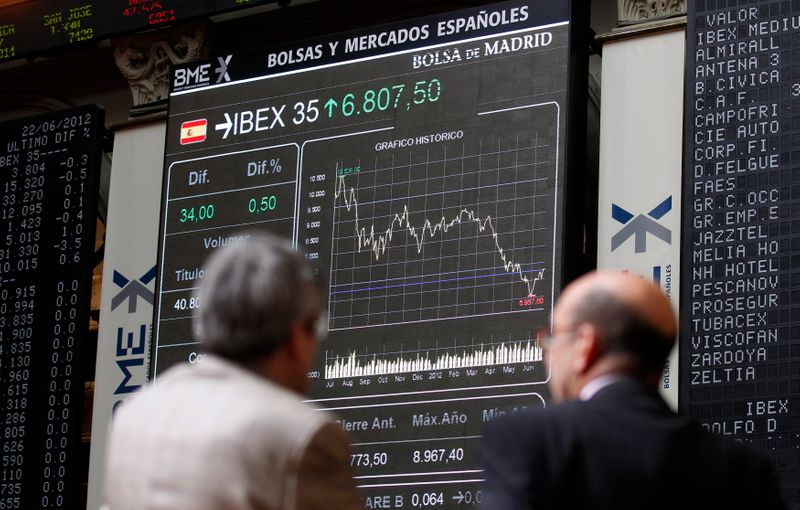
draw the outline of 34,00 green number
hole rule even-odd
[[[206,205],[202,205],[198,207],[185,208],[181,208],[179,221],[182,223],[189,222],[198,222],[213,218],[215,211],[214,204],[208,204]]]

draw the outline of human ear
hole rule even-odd
[[[303,345],[305,337],[307,334],[305,325],[300,322],[295,322],[292,326],[290,332],[290,336],[285,346],[286,348],[286,353],[292,361],[302,358],[304,350]]]
[[[582,324],[577,327],[575,332],[573,356],[574,370],[579,374],[584,374],[591,368],[600,357],[602,353],[602,346],[595,327],[590,324]]]

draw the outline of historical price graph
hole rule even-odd
[[[338,160],[335,167],[333,242],[330,283],[329,317],[331,329],[359,327],[504,313],[542,307],[551,294],[552,224],[554,218],[551,177],[556,158],[555,132],[529,134],[523,125],[515,135],[485,139],[461,136],[455,141],[417,150],[400,150],[376,156],[373,161]],[[545,106],[541,118],[555,126],[557,111],[553,105]]]
[[[484,423],[504,414],[546,405],[548,375],[538,331],[547,326],[563,273],[562,261],[572,22],[569,3],[509,2],[316,39],[241,55],[229,55],[175,69],[167,137],[151,379],[178,362],[202,363],[203,354],[194,336],[192,318],[203,305],[194,294],[203,277],[203,262],[216,249],[241,240],[255,230],[269,230],[292,240],[328,282],[324,302],[330,334],[320,347],[309,401],[334,411],[355,442],[352,461],[368,507],[469,508],[480,504],[482,475],[474,451]]]

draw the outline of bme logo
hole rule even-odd
[[[117,328],[116,341],[116,364],[120,371],[122,378],[113,395],[122,395],[131,393],[141,388],[141,383],[138,379],[132,383],[135,370],[142,370],[144,366],[149,327],[147,323],[140,323],[132,326],[129,319],[121,321],[126,325]],[[154,279],[156,275],[156,266],[154,266],[139,279],[130,279],[115,269],[113,273],[113,283],[122,289],[112,298],[111,309],[113,311],[121,307],[128,316],[137,313],[137,308],[140,298],[144,303],[152,305],[154,298],[154,292],[147,287]],[[121,306],[127,303],[127,307]]]
[[[179,68],[175,69],[175,77],[173,86],[176,88],[191,85],[210,84],[210,77],[209,72],[212,64],[203,64],[194,68]]]
[[[212,66],[209,62],[195,67],[175,68],[175,77],[173,87],[178,88],[182,87],[206,85],[211,83],[211,77],[210,73]],[[216,75],[216,83],[229,82],[231,79],[227,71],[232,55],[228,55],[224,57],[217,57],[218,63],[218,67],[214,68],[214,72]]]

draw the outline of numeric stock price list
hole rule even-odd
[[[94,106],[74,109],[0,124],[0,392],[1,439],[0,464],[0,508],[75,508],[79,501],[76,491],[76,457],[80,433],[83,386],[79,371],[81,350],[87,334],[100,155],[99,131],[103,121],[103,112]]]
[[[57,48],[71,46],[124,33],[151,29],[171,25],[178,21],[272,2],[272,0],[45,0],[29,0],[0,8],[0,61],[7,60],[49,51]]]
[[[800,508],[797,455],[800,444],[800,408],[796,399],[800,396],[800,270],[800,100],[800,39],[800,9],[796,3],[765,1],[733,2],[689,1],[685,125],[683,273],[682,279],[681,406],[708,430],[753,444],[774,456],[788,504],[795,509]]]

